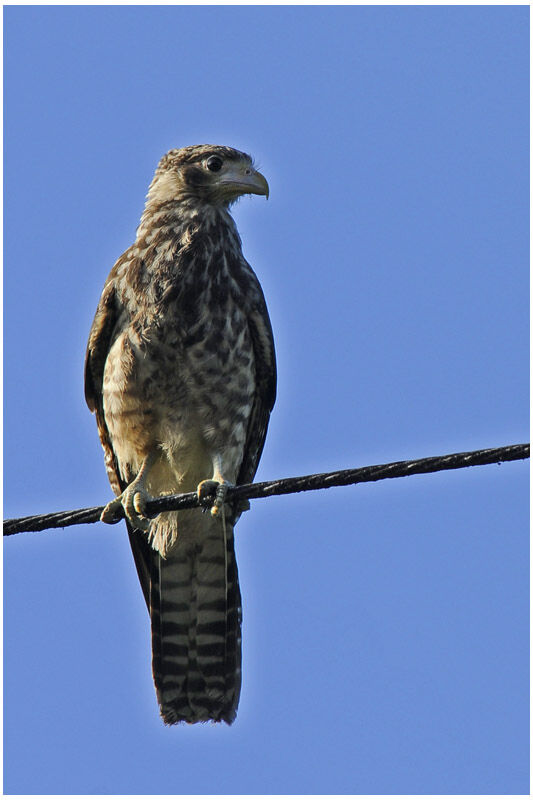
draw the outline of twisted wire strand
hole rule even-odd
[[[238,499],[257,499],[272,496],[382,480],[481,465],[526,459],[530,454],[530,443],[525,443],[495,448],[457,453],[414,460],[406,460],[357,468],[247,484],[229,489],[226,496],[227,502]],[[35,532],[53,528],[98,522],[104,506],[87,508],[4,520],[4,536],[25,532]],[[164,511],[188,509],[200,506],[196,491],[157,498],[147,503],[147,514],[153,516]],[[114,523],[123,518],[123,512],[120,508]]]

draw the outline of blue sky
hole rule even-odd
[[[258,480],[528,441],[528,7],[6,7],[5,13],[5,517],[102,504],[111,498],[94,421],[83,402],[82,372],[86,339],[104,280],[115,260],[132,242],[156,161],[169,148],[204,142],[227,144],[252,153],[270,182],[271,199],[245,198],[234,209],[246,256],[262,280],[278,348],[279,392]],[[148,621],[123,526],[96,525],[14,537],[5,543],[5,792],[14,794],[323,793],[528,793],[528,464],[513,463],[257,501],[237,527],[237,548],[244,602],[244,683],[236,725],[165,728],[159,720],[151,678]]]

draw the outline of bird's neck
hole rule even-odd
[[[226,206],[216,205],[194,198],[189,198],[178,201],[172,200],[161,202],[151,202],[149,197],[137,231],[137,240],[150,236],[163,234],[166,230],[171,237],[185,235],[189,237],[205,234],[210,229],[226,230],[228,234],[238,237],[236,226]]]

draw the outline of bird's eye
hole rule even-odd
[[[206,162],[206,166],[210,171],[215,172],[219,172],[223,164],[223,160],[217,155],[213,155],[208,158]]]

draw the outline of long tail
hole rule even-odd
[[[166,724],[215,720],[231,724],[236,716],[241,684],[241,601],[234,547],[233,526],[196,511],[179,513],[177,542],[165,558],[153,552],[150,580],[149,603],[152,631],[153,675],[162,717]]]

